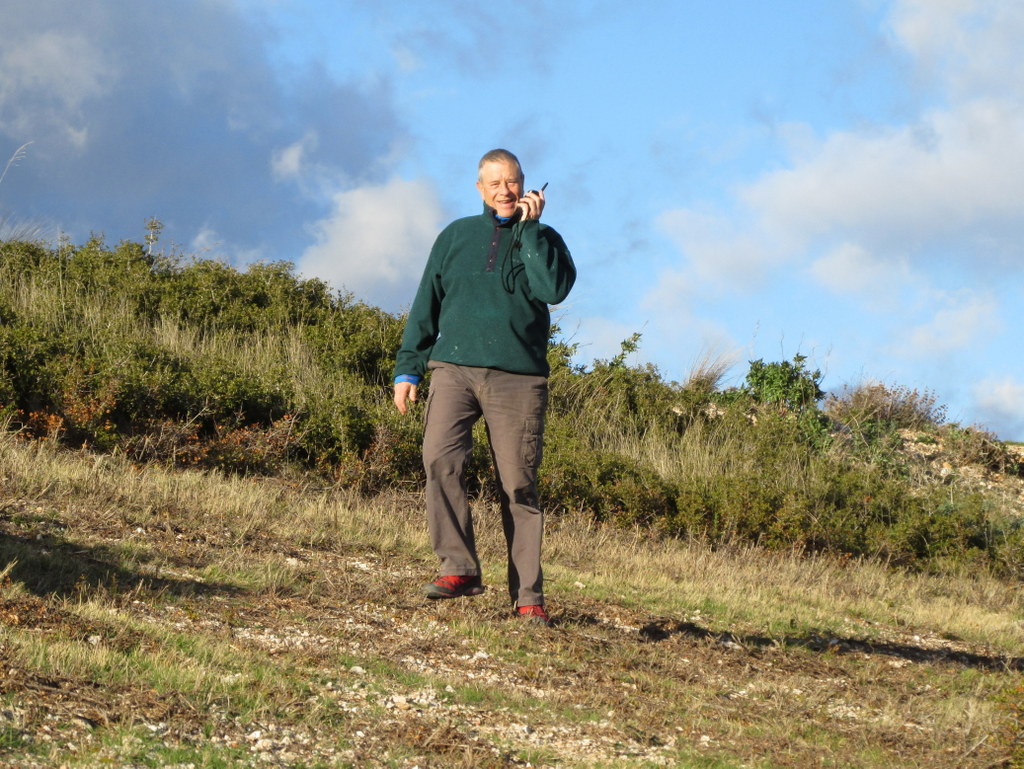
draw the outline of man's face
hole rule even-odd
[[[522,181],[514,164],[506,161],[492,161],[485,164],[481,167],[477,187],[485,204],[495,209],[498,216],[504,218],[512,216],[516,208],[516,204],[522,193]]]

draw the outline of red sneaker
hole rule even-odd
[[[453,598],[463,596],[472,596],[482,594],[485,589],[481,582],[480,575],[450,575],[440,577],[433,582],[426,585],[424,591],[427,598],[432,599]]]
[[[545,610],[543,606],[539,605],[518,606],[517,612],[517,616],[521,617],[532,623],[551,627],[552,622]]]

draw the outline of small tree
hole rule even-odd
[[[746,377],[745,390],[759,403],[777,405],[784,410],[799,412],[815,407],[825,394],[819,387],[822,377],[820,370],[809,371],[805,366],[806,356],[796,354],[792,361],[766,363],[761,359],[751,362],[749,371]]]

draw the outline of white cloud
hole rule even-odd
[[[430,249],[443,221],[443,214],[436,189],[429,182],[394,179],[384,184],[337,193],[333,198],[333,212],[312,227],[316,242],[304,252],[297,265],[301,274],[326,280],[337,288],[351,291],[359,298],[393,311],[411,303]]]
[[[310,152],[316,149],[318,142],[317,132],[309,131],[301,139],[287,146],[273,152],[271,160],[271,168],[275,180],[300,179],[307,167]]]
[[[663,270],[658,276],[656,283],[644,298],[641,305],[644,309],[681,308],[689,307],[694,296],[698,293],[699,289],[695,281],[684,271]]]
[[[856,296],[881,308],[890,308],[897,304],[904,289],[910,282],[912,277],[908,266],[902,261],[885,259],[857,244],[845,242],[810,264],[809,272],[815,280],[835,294]]]
[[[47,31],[37,35],[23,38],[7,46],[0,57],[4,73],[4,93],[7,98],[23,96],[35,92],[44,92],[70,108],[77,108],[84,99],[97,95],[103,90],[102,82],[110,76],[110,69],[101,52],[82,35],[74,32]]]
[[[228,242],[216,231],[208,225],[203,225],[196,233],[190,243],[190,251],[202,258],[210,258],[220,260],[230,264],[246,265],[265,259],[265,251],[260,248],[244,248],[233,242]]]
[[[779,277],[782,269],[806,273],[831,292],[859,302],[867,335],[882,322],[891,335],[873,346],[879,355],[893,355],[903,361],[956,361],[984,346],[1007,344],[998,296],[1012,296],[1024,266],[1024,173],[1024,93],[1018,84],[1024,80],[1024,4],[968,0],[897,0],[889,19],[896,39],[916,66],[924,109],[900,125],[865,124],[817,135],[810,125],[790,124],[780,130],[790,156],[784,167],[768,170],[736,187],[733,200],[717,210],[676,209],[664,212],[656,221],[683,256],[677,279],[692,292],[753,287]]]
[[[976,407],[981,414],[985,424],[991,426],[1003,440],[1024,440],[1024,383],[1009,377],[1003,378],[990,378],[978,383],[972,391]]]
[[[230,0],[191,0],[147,4],[144,13],[135,0],[75,3],[64,0],[4,0],[0,45],[0,144],[12,149],[33,140],[30,154],[2,184],[0,203],[37,218],[44,216],[76,241],[98,231],[112,240],[139,237],[149,216],[167,221],[164,240],[210,248],[209,228],[235,260],[257,252],[273,260],[295,260],[310,240],[307,225],[323,216],[341,179],[349,186],[379,181],[390,174],[407,129],[399,122],[393,89],[387,78],[343,79],[320,65],[282,71],[273,45],[282,38],[267,17]]]
[[[412,73],[424,66],[414,51],[407,47],[399,45],[392,50],[392,54],[400,71],[407,73]]]
[[[891,25],[900,42],[915,58],[919,71],[923,76],[940,82],[955,95],[983,92],[990,93],[1019,94],[1019,83],[1024,79],[1024,60],[1021,56],[1020,41],[1024,35],[1024,5],[1018,2],[995,2],[991,0],[901,0],[895,4],[890,20]]]
[[[861,246],[850,243],[844,243],[812,264],[809,270],[817,280],[835,293],[864,293],[875,287],[884,286],[887,276],[887,270],[884,263]]]
[[[856,266],[875,274],[935,261],[970,270],[1024,266],[1024,173],[1024,94],[1018,84],[1024,80],[1024,4],[969,0],[899,0],[889,16],[897,43],[904,47],[926,79],[939,89],[941,100],[906,124],[861,126],[815,138],[808,126],[788,125],[782,132],[791,153],[789,167],[768,172],[737,188],[735,213],[704,213],[683,209],[664,212],[657,221],[687,260],[696,278],[716,283],[750,284],[784,263],[818,261],[809,269],[825,284],[837,289]]]
[[[657,220],[657,225],[676,245],[697,277],[720,287],[755,288],[769,268],[780,261],[782,253],[777,246],[742,229],[725,216],[681,209],[664,212]]]
[[[101,95],[115,79],[114,70],[100,49],[79,32],[45,31],[35,35],[27,35],[6,44],[0,56],[0,71],[4,72],[0,84],[0,125],[8,135],[18,135],[30,138],[40,135],[40,124],[63,135],[78,150],[85,145],[88,135],[81,110],[84,103]]]
[[[192,251],[205,257],[222,246],[222,242],[215,231],[208,227],[203,227],[197,232],[190,245]]]
[[[1015,170],[1024,167],[1024,105],[998,100],[977,100],[950,111],[934,111],[922,117],[918,124],[871,132],[837,132],[820,143],[816,153],[788,169],[768,174],[743,188],[740,198],[755,214],[764,236],[806,245],[838,235],[861,242],[861,246],[900,252],[915,251],[928,244],[940,244],[951,236],[974,241],[1006,229],[1020,233],[1021,213],[1018,201],[1024,198],[1024,177]],[[1003,244],[1007,250],[1023,256],[1015,233],[1012,241]],[[974,258],[964,250],[959,258]]]
[[[965,290],[953,296],[948,296],[943,299],[945,306],[938,310],[928,322],[910,329],[905,338],[896,341],[892,348],[895,353],[902,356],[920,358],[944,354],[967,348],[980,342],[986,338],[1002,331],[1002,325],[998,313],[998,306],[992,296]]]

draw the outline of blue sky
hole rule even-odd
[[[50,236],[141,240],[149,216],[164,221],[163,245],[236,264],[281,260],[395,313],[407,309],[432,240],[447,220],[479,211],[474,172],[480,154],[499,145],[519,154],[531,188],[548,181],[546,219],[568,242],[581,274],[573,294],[554,314],[585,362],[612,356],[634,331],[644,335],[634,360],[655,363],[667,379],[682,380],[707,355],[734,361],[725,384],[740,384],[751,359],[788,360],[799,353],[824,372],[827,391],[872,381],[932,392],[956,422],[983,426],[1005,439],[1024,439],[1024,360],[1019,307],[1024,276],[1024,3],[995,0],[741,0],[711,4],[702,0],[529,0],[503,5],[447,0],[176,0],[171,4],[134,0],[7,0],[0,36],[0,163],[31,141],[0,183],[0,219],[8,229],[32,225]]]

